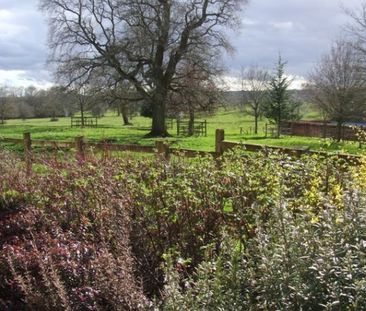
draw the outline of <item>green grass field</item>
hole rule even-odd
[[[335,141],[316,138],[284,136],[280,138],[266,138],[264,134],[265,120],[260,121],[258,135],[253,135],[253,128],[254,126],[253,117],[246,115],[238,110],[226,110],[222,109],[214,115],[198,117],[201,120],[206,119],[208,123],[208,133],[207,137],[178,137],[176,134],[176,125],[169,130],[173,137],[167,139],[172,147],[178,147],[197,150],[213,151],[215,142],[215,129],[220,128],[225,130],[225,136],[226,140],[275,146],[298,147],[310,147],[310,149],[323,150],[341,152],[346,152],[357,154],[363,153],[364,149],[359,149],[357,143],[347,142],[336,143]],[[138,116],[132,119],[133,126],[122,126],[122,122],[121,118],[110,112],[104,117],[98,120],[99,124],[98,128],[70,128],[70,118],[60,118],[55,122],[51,122],[49,118],[42,119],[14,120],[8,120],[4,125],[0,125],[0,136],[16,138],[21,138],[24,132],[30,132],[33,139],[64,140],[71,140],[77,136],[83,136],[90,141],[97,141],[105,139],[112,139],[119,143],[128,143],[144,145],[154,145],[155,139],[143,137],[148,133],[151,123],[151,119]],[[314,118],[317,115],[312,110],[304,119]],[[239,134],[242,127],[243,134]]]

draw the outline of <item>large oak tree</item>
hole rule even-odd
[[[200,54],[202,59],[208,63],[213,55],[219,51],[230,47],[226,39],[225,28],[237,25],[237,14],[242,6],[247,0],[100,0],[40,0],[42,9],[48,13],[50,26],[50,46],[53,52],[52,60],[57,64],[59,76],[74,74],[72,80],[84,79],[100,67],[107,67],[115,71],[121,79],[128,81],[145,100],[151,103],[153,120],[150,136],[166,136],[165,115],[168,95],[173,81],[189,56]]]

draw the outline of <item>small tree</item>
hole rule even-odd
[[[267,101],[264,106],[264,116],[273,121],[277,126],[277,137],[280,137],[281,122],[284,120],[290,120],[297,119],[299,116],[298,110],[300,103],[290,98],[289,94],[288,89],[292,82],[292,80],[287,76],[285,74],[284,67],[285,69],[286,62],[283,61],[280,55],[275,69],[275,72],[270,79],[268,87],[268,94]]]
[[[91,103],[90,108],[92,113],[105,111],[108,107],[117,110],[118,116],[122,117],[123,125],[132,125],[129,119],[136,104],[143,99],[136,91],[133,85],[127,80],[122,80],[111,70],[107,68],[100,68],[89,75],[87,80],[84,83],[88,84],[93,91],[94,97],[94,102]]]
[[[105,98],[109,101],[109,105],[117,109],[118,115],[122,117],[123,125],[127,126],[132,124],[129,119],[134,106],[142,99],[134,89],[132,85],[126,81],[119,81],[117,80],[112,82],[108,82],[108,87],[104,92]]]
[[[314,103],[318,106],[328,119],[334,120],[337,124],[337,140],[342,139],[341,134],[342,126],[347,120],[358,119],[365,115],[366,110],[365,99],[365,80],[363,76],[362,64],[358,53],[349,42],[341,41],[337,41],[331,49],[329,54],[325,55],[315,67],[313,71],[309,76],[309,87],[311,96]]]
[[[270,79],[270,75],[267,71],[256,66],[252,66],[247,69],[242,68],[241,73],[241,89],[242,87],[244,105],[248,105],[250,109],[250,113],[254,116],[254,133],[257,134],[258,132],[258,120],[263,112],[263,107],[266,101],[268,85]]]
[[[173,115],[178,115],[181,113],[187,114],[189,119],[188,128],[188,136],[194,136],[194,124],[197,112],[205,112],[207,113],[213,111],[217,103],[220,96],[220,91],[215,82],[216,82],[210,71],[205,70],[200,64],[192,61],[189,61],[181,72],[179,77],[173,84],[172,90],[169,94],[168,107],[168,111]]]
[[[81,119],[81,127],[85,127],[85,115],[88,110],[90,113],[90,107],[92,102],[94,101],[95,97],[94,89],[87,85],[75,84],[77,83],[74,84],[68,88],[69,94],[75,101],[77,104]]]
[[[7,88],[2,86],[1,88],[0,86],[0,124],[4,124],[5,122],[5,118],[7,113],[8,105],[8,93]]]

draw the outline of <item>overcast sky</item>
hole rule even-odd
[[[342,7],[357,8],[362,0],[251,0],[243,14],[243,27],[239,34],[231,35],[233,44],[236,49],[234,56],[224,58],[229,70],[228,75],[234,76],[238,74],[240,67],[255,64],[272,69],[280,52],[287,63],[287,73],[295,76],[300,80],[305,77],[314,64],[322,55],[328,51],[332,42],[342,34],[342,27],[351,20],[344,12]],[[37,9],[38,0],[0,0],[0,84],[23,86],[33,85],[40,86],[49,86],[52,81],[52,75],[47,70],[47,24],[45,19]]]

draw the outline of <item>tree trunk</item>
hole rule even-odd
[[[340,141],[342,137],[342,123],[344,122],[340,121],[337,121],[337,129],[336,136],[337,142],[341,142]]]
[[[277,129],[276,138],[280,138],[281,130],[281,122],[279,117],[277,120]]]
[[[254,116],[255,118],[254,130],[254,134],[258,134],[258,120],[259,116],[257,112],[256,111]]]
[[[277,126],[277,138],[280,138],[281,132],[281,128],[282,114],[281,103],[279,103],[278,115]]]
[[[84,105],[82,100],[80,101],[80,105],[81,121],[81,127],[83,128],[85,124],[84,121]]]
[[[189,109],[189,117],[188,132],[188,136],[193,136],[194,134],[194,124],[195,116],[194,111],[191,106]]]
[[[127,106],[126,104],[122,104],[119,108],[119,110],[122,116],[123,121],[123,125],[127,126],[128,125],[132,125],[129,121],[128,115],[128,111]]]
[[[170,136],[166,129],[165,118],[166,109],[167,91],[163,90],[161,91],[157,91],[157,93],[154,97],[152,104],[152,125],[151,132],[146,136],[149,137],[165,137]]]

